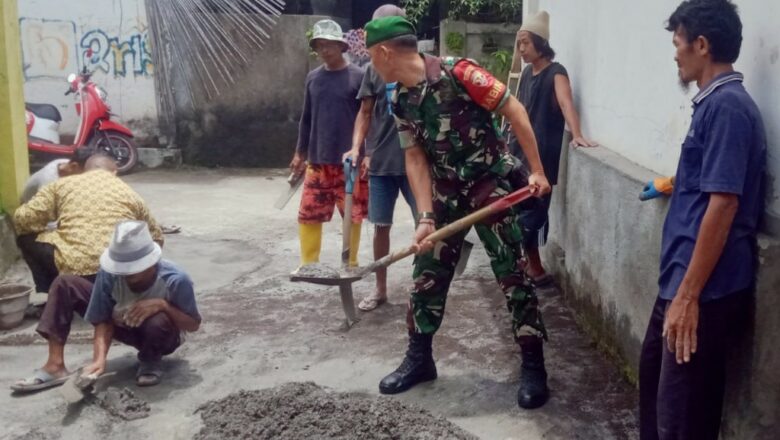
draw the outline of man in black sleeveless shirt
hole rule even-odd
[[[536,15],[526,18],[518,33],[516,49],[528,66],[523,70],[520,81],[518,98],[527,110],[537,141],[543,167],[551,185],[557,184],[560,156],[565,122],[573,133],[572,147],[591,147],[597,145],[584,138],[580,128],[579,117],[573,103],[571,88],[566,68],[554,61],[555,53],[549,44],[549,16],[547,12],[541,11]],[[538,287],[552,283],[541,264],[538,248],[546,242],[548,227],[548,213],[551,197],[551,193],[536,202],[535,207],[526,211],[521,215],[524,231],[524,245],[527,257],[526,272]],[[522,151],[516,139],[512,138],[509,147],[515,156],[523,158]]]

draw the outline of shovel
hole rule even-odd
[[[347,271],[349,267],[349,261],[351,250],[352,210],[353,206],[353,193],[357,169],[353,167],[351,159],[347,158],[344,162],[345,194],[344,211],[343,218],[341,266],[342,271]],[[346,328],[348,329],[358,321],[356,314],[351,283],[338,283],[342,305],[346,318]]]
[[[414,253],[414,248],[410,246],[396,251],[362,268],[337,271],[332,269],[328,270],[319,269],[308,274],[305,266],[291,276],[291,282],[305,282],[323,285],[330,285],[347,286],[350,293],[349,297],[351,302],[351,284],[380,268],[386,267]],[[533,187],[527,186],[497,200],[486,206],[430,234],[425,240],[436,243],[470,227],[490,216],[503,211],[531,197],[535,191]],[[342,294],[342,304],[344,304],[344,298]],[[351,311],[354,313],[354,304]]]
[[[342,229],[343,238],[340,270],[318,263],[306,264],[290,274],[290,280],[294,282],[309,282],[315,284],[334,286],[338,286],[343,310],[346,318],[344,327],[347,330],[359,320],[356,313],[351,283],[364,277],[362,275],[356,276],[343,277],[342,274],[353,272],[357,270],[349,267],[349,260],[351,245],[351,214],[353,203],[353,193],[356,170],[351,166],[351,160],[347,159],[344,163],[345,191],[344,211]]]

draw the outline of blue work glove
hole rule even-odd
[[[638,197],[641,201],[645,201],[657,198],[663,196],[668,196],[672,194],[673,190],[673,177],[665,177],[661,178],[657,178],[647,183]]]

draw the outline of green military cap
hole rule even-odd
[[[366,37],[366,47],[370,47],[376,44],[398,37],[408,35],[416,36],[416,31],[414,25],[405,18],[398,16],[391,16],[389,17],[377,18],[367,23],[365,27]]]

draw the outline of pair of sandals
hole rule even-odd
[[[36,369],[30,377],[18,381],[10,386],[13,391],[19,393],[29,393],[48,389],[63,385],[73,374],[78,374],[79,370],[74,373],[67,372],[64,376],[57,377],[49,373],[42,369]],[[141,387],[158,385],[161,381],[163,373],[160,362],[142,362],[139,366],[136,376],[136,384]]]

